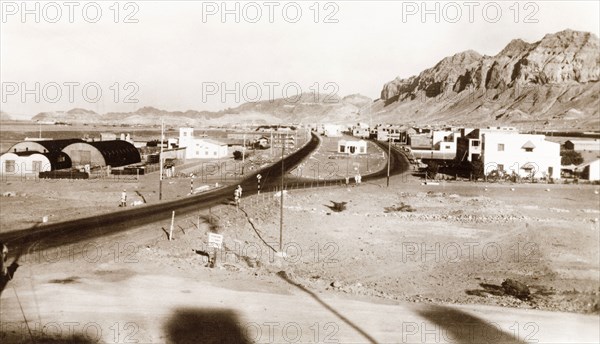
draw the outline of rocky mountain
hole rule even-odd
[[[151,125],[160,124],[162,118],[169,125],[215,125],[238,124],[267,124],[290,123],[310,123],[321,122],[344,123],[359,121],[360,109],[372,102],[370,98],[357,94],[341,98],[336,95],[311,94],[306,93],[294,97],[245,103],[237,107],[215,112],[189,110],[184,112],[163,110],[152,107],[143,107],[134,112],[112,112],[101,115],[89,110],[79,109],[73,109],[69,111],[49,112],[40,113],[33,117],[32,121],[46,121],[65,122],[73,124],[80,123],[90,123],[142,125]]]
[[[519,39],[513,40],[495,56],[483,56],[474,51],[465,51],[443,59],[433,67],[425,70],[418,75],[403,79],[398,78],[385,84],[381,92],[381,98],[370,110],[379,121],[408,122],[423,124],[434,124],[438,123],[472,125],[516,125],[522,127],[571,128],[598,129],[600,122],[599,106],[600,82],[600,54],[598,37],[590,33],[567,30],[547,35],[537,42],[529,43]]]

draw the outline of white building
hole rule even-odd
[[[445,153],[454,153],[456,156],[458,138],[461,136],[460,131],[447,131],[449,130],[437,131],[437,130],[432,132],[432,141],[434,150]]]
[[[596,159],[596,160],[589,162],[584,163],[576,167],[576,170],[581,178],[591,181],[600,181],[600,159]]]
[[[600,140],[596,139],[594,140],[569,140],[565,142],[565,148],[570,150],[581,151],[600,151]]]
[[[48,157],[44,154],[36,152],[22,152],[14,153],[8,152],[0,156],[0,174],[3,175],[25,176],[29,174],[37,174],[39,172],[43,172],[52,170],[52,164]]]
[[[400,126],[390,125],[381,125],[377,127],[377,140],[380,141],[387,141],[391,138],[394,141],[399,141],[400,139],[400,134],[403,130]]]
[[[365,138],[369,138],[370,134],[370,129],[368,124],[364,123],[357,123],[357,125],[353,126],[352,129],[352,135],[355,137]]]
[[[218,159],[227,157],[228,153],[227,144],[214,140],[206,138],[195,138],[193,134],[194,128],[180,128],[179,142],[179,146],[187,148],[185,153],[186,159]]]
[[[329,137],[338,137],[342,136],[342,127],[341,125],[331,124],[324,124],[323,127],[323,135]]]
[[[482,134],[482,155],[485,173],[487,174],[494,170],[503,171],[507,173],[516,173],[524,178],[532,175],[536,178],[549,177],[557,179],[560,178],[561,163],[560,150],[560,144],[554,142],[546,141],[544,135],[519,134],[496,131],[494,132],[486,132]]]
[[[354,155],[361,154],[367,154],[367,142],[363,140],[355,141],[344,140],[340,140],[338,143],[338,153],[342,153]]]

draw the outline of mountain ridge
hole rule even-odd
[[[598,37],[588,32],[565,30],[545,36],[539,41],[531,43],[515,38],[494,56],[484,56],[472,50],[463,51],[443,59],[434,66],[408,78],[397,78],[383,85],[380,99],[374,107],[377,117],[383,121],[392,120],[417,123],[441,122],[450,124],[457,123],[467,124],[474,123],[492,125],[508,125],[559,127],[599,127],[600,57]],[[572,116],[573,112],[581,115]]]

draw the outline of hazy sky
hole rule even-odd
[[[520,38],[533,43],[547,34],[567,29],[589,31],[599,36],[599,1],[508,1],[426,2],[394,1],[375,1],[227,2],[224,9],[220,2],[181,1],[83,2],[73,7],[60,1],[54,3],[32,2],[21,8],[21,2],[2,1],[2,19],[0,31],[2,98],[2,110],[9,113],[34,115],[42,111],[64,110],[79,107],[102,113],[113,111],[133,111],[145,105],[168,110],[217,110],[236,105],[236,96],[240,102],[261,98],[295,96],[299,91],[346,94],[359,93],[376,99],[384,83],[398,77],[408,77],[434,65],[443,57],[470,49],[489,55],[496,55],[511,39]]]

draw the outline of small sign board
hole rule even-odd
[[[210,248],[214,248],[221,249],[223,240],[223,235],[218,234],[209,232],[208,235],[208,247]]]
[[[256,178],[259,180],[263,177],[259,174],[257,174]]]

